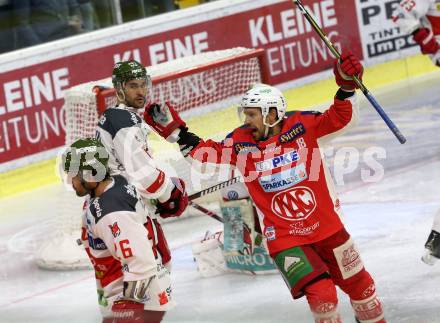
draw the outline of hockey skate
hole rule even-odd
[[[427,264],[432,266],[433,265],[440,259],[440,233],[434,230],[432,230],[425,244],[426,253],[421,258],[423,262]]]

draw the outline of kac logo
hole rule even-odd
[[[281,192],[277,194],[273,197],[271,206],[274,213],[279,217],[286,220],[291,221],[298,221],[303,220],[309,217],[313,212],[316,208],[316,200],[314,194],[312,190],[306,187],[294,187],[294,188]]]

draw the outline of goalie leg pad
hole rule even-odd
[[[198,269],[200,273],[203,277],[211,277],[223,274],[228,272],[223,254],[222,245],[220,241],[220,237],[222,233],[220,232],[212,237],[199,242],[192,245],[192,252],[195,260],[197,264]]]
[[[277,273],[276,268],[272,260],[265,249],[261,244],[261,235],[255,231],[254,213],[252,203],[249,199],[234,201],[224,201],[221,205],[224,222],[224,254],[227,266],[231,271],[248,274],[266,274]]]
[[[224,250],[225,254],[252,254],[255,246],[255,239],[257,235],[255,228],[254,216],[252,202],[248,199],[242,199],[244,200],[232,201],[223,201],[221,204],[221,209],[224,222]]]
[[[243,207],[247,201],[234,201],[230,202],[221,202],[221,210],[224,221],[224,253],[238,254],[243,252],[244,248],[244,234]]]
[[[259,246],[254,248],[252,254],[235,255],[225,254],[226,266],[233,272],[237,272],[248,274],[272,274],[279,273],[273,261],[270,257],[266,250],[263,246]]]

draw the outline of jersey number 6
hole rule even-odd
[[[129,246],[129,241],[128,239],[124,239],[124,240],[119,241],[119,246],[121,251],[124,258],[128,258],[133,256],[133,254],[131,249]]]

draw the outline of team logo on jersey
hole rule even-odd
[[[274,192],[286,189],[291,187],[307,179],[307,175],[304,163],[278,173],[273,174],[265,176],[262,176],[258,179],[261,186],[265,192]]]
[[[278,193],[273,197],[271,205],[274,214],[283,219],[290,221],[296,221],[303,220],[309,217],[313,212],[316,208],[316,201],[315,196],[312,190],[306,187],[295,187],[285,191]]]
[[[265,228],[264,233],[265,236],[268,241],[272,241],[276,239],[276,234],[274,226],[270,226]]]
[[[260,151],[255,143],[243,142],[239,142],[234,144],[234,147],[236,154],[253,152]]]
[[[290,129],[283,133],[279,135],[279,142],[282,143],[286,143],[292,141],[296,138],[304,134],[305,132],[305,128],[303,124],[301,123],[297,123],[290,128]]]
[[[158,294],[159,303],[160,305],[164,305],[168,303],[169,299],[168,301],[168,296],[166,291],[164,291]]]
[[[116,238],[117,237],[120,235],[121,231],[119,227],[117,222],[115,222],[111,225],[109,225],[109,227],[113,236]]]
[[[291,151],[286,153],[282,155],[278,156],[255,163],[256,170],[259,171],[265,171],[278,168],[279,167],[292,164],[294,162],[298,161],[299,159],[298,151],[297,150],[293,150]]]

